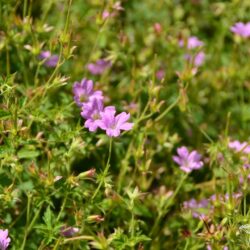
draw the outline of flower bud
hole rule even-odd
[[[95,222],[100,222],[104,221],[104,217],[103,217],[100,215],[91,215],[87,217],[87,221],[90,223]]]
[[[96,171],[97,170],[93,168],[89,170],[81,173],[77,176],[77,179],[81,179],[81,180],[90,178],[94,177]]]
[[[155,23],[153,27],[154,27],[154,30],[157,35],[160,35],[162,32],[162,27],[160,23]]]

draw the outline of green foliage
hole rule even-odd
[[[245,154],[243,150],[236,152],[228,147],[230,141],[236,140],[249,142],[250,124],[250,102],[249,39],[234,35],[229,28],[238,21],[249,22],[249,0],[220,1],[198,0],[153,0],[141,1],[123,0],[119,2],[111,0],[43,0],[30,1],[0,0],[0,210],[0,229],[8,229],[11,240],[9,249],[19,250],[100,249],[153,249],[206,249],[209,245],[214,249],[249,249],[249,233],[239,227],[248,224],[250,219],[249,206],[249,153]],[[118,112],[130,112],[133,129],[112,140],[101,130],[91,134],[84,126],[84,120],[80,115],[80,108],[75,104],[72,92],[73,83],[84,78],[93,79],[95,89],[103,91],[105,106],[114,105]],[[183,145],[202,154],[203,168],[185,175],[171,157],[176,154],[176,149]],[[111,61],[112,66],[99,75],[94,75],[87,69],[87,65],[101,58]],[[205,45],[190,51],[179,43],[192,36],[197,36]],[[60,59],[55,67],[46,67],[46,61],[39,58],[41,51],[49,51]],[[198,201],[209,200],[209,206],[198,207],[197,211],[185,208],[185,202],[193,198]],[[201,51],[205,53],[204,63],[198,67],[193,60],[184,59],[187,54],[193,58]],[[75,232],[65,236],[62,232],[63,228],[78,228]]]
[[[47,245],[51,243],[52,241],[57,239],[60,231],[60,229],[62,226],[61,224],[57,223],[56,222],[56,218],[54,214],[52,212],[50,208],[51,207],[47,207],[43,217],[44,224],[38,225],[35,227],[41,234],[43,238],[44,243]]]

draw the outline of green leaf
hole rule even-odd
[[[48,229],[51,229],[52,227],[52,219],[53,215],[51,210],[50,207],[47,207],[47,208],[43,217],[43,219],[45,223],[46,224]]]
[[[0,109],[0,120],[4,120],[10,118],[11,117],[11,113],[8,111]]]
[[[144,216],[149,217],[147,218],[152,218],[152,214],[148,208],[142,204],[136,204],[134,208],[134,211],[135,215]]]
[[[244,107],[243,105],[241,109],[242,113],[243,119],[245,122],[250,120],[250,109],[249,105],[244,105]]]
[[[27,192],[28,191],[32,191],[34,187],[33,183],[31,182],[33,181],[26,181],[28,182],[23,182],[18,186],[20,190]]]
[[[13,148],[12,148],[9,146],[8,146],[2,145],[4,146],[0,146],[0,159],[6,156],[7,155],[9,155],[13,153],[14,152]]]
[[[40,152],[36,150],[29,150],[28,148],[24,148],[20,150],[17,155],[18,155],[19,159],[26,158],[35,158],[40,155]]]

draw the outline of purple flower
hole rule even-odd
[[[117,137],[120,135],[121,131],[122,130],[123,130],[127,131],[132,129],[133,125],[133,123],[131,123],[127,122],[130,117],[130,114],[128,114],[125,112],[123,112],[115,116],[115,111],[109,110],[104,110],[104,112],[101,112],[101,120],[97,122],[98,126],[102,129],[106,131],[106,134],[110,137]]]
[[[159,69],[156,73],[156,77],[158,80],[162,80],[165,76],[165,71],[163,69]]]
[[[208,208],[209,204],[209,200],[207,199],[203,199],[200,201],[198,201],[193,198],[191,200],[187,201],[186,200],[183,204],[183,208],[187,210],[189,210],[191,211],[194,218],[200,218],[202,216],[206,216],[198,211],[201,209]]]
[[[110,17],[110,12],[106,10],[104,10],[102,14],[102,19],[105,20],[109,17]],[[89,63],[88,67],[90,65]]]
[[[189,62],[194,64],[194,66],[198,67],[202,65],[205,59],[205,53],[201,51],[202,52],[197,53],[195,56],[189,55],[191,54],[186,54],[184,57],[185,59],[189,61]]]
[[[231,27],[230,30],[234,33],[240,36],[245,38],[250,37],[250,22],[246,23],[247,24],[240,22],[238,22],[234,24],[235,25]]]
[[[103,104],[103,100],[101,99],[94,98],[91,102],[85,103],[83,104],[82,109],[81,116],[86,119],[84,126],[89,129],[89,131],[93,132],[97,130],[98,127],[98,123],[101,119],[101,112],[115,112],[115,107],[113,106],[109,106],[104,108]]]
[[[180,48],[181,46],[182,48],[185,44],[189,50],[192,49],[203,46],[205,44],[197,38],[198,37],[192,36],[187,39],[187,43],[185,43],[183,39],[179,41]]]
[[[45,66],[50,67],[56,67],[57,64],[59,60],[59,57],[56,55],[51,55],[51,52],[49,51],[42,51],[39,56],[40,61],[41,60],[45,60],[44,63]]]
[[[209,204],[209,200],[207,199],[203,199],[200,201],[198,201],[193,198],[191,200],[187,201],[184,202],[183,205],[185,209],[191,209],[206,208]]]
[[[9,245],[9,244],[11,240],[8,236],[8,232],[7,228],[6,230],[1,230],[0,228],[0,250],[6,250]]]
[[[107,60],[101,59],[100,59],[95,62],[97,63],[91,63],[87,65],[87,69],[92,73],[90,74],[97,75],[101,75],[104,71],[110,67],[111,67],[111,62]]]
[[[225,195],[220,195],[222,194],[216,195],[217,194],[212,195],[209,199],[213,202],[218,201],[222,202],[220,201],[228,201],[230,196],[229,195],[227,192]],[[242,193],[238,192],[237,193],[233,193],[232,196],[232,197],[235,201],[239,200],[242,196]]]
[[[196,199],[192,199],[186,203],[190,205],[189,206],[191,209],[192,207],[195,208],[204,208],[208,206],[209,202],[209,200],[207,199],[203,199],[199,201],[194,200]]]
[[[201,155],[196,152],[195,150],[189,153],[188,149],[184,146],[181,147],[177,149],[178,156],[173,156],[173,160],[177,163],[184,172],[189,173],[193,170],[196,170],[202,168],[203,164],[203,163],[201,160]]]
[[[242,193],[238,192],[239,193],[234,193],[232,194],[232,198],[236,200],[240,199],[242,197]],[[227,192],[225,195],[225,200],[228,201],[230,196],[229,195]]]
[[[234,141],[229,142],[228,147],[229,145],[229,148],[234,150],[237,153],[241,152],[244,153],[249,154],[250,152],[250,144],[249,146],[247,142],[245,142],[241,143],[240,141],[236,140]]]
[[[207,250],[212,250],[212,249],[211,245],[207,245]]]
[[[205,53],[201,51],[202,52],[200,52],[195,56],[194,61],[194,65],[198,67],[202,65],[205,59]]]
[[[103,99],[102,92],[100,91],[94,91],[93,88],[93,82],[92,80],[88,80],[84,78],[79,84],[79,82],[75,82],[73,87],[74,99],[77,105],[81,107],[84,103],[88,103],[90,101],[94,98],[101,99]]]
[[[60,231],[61,235],[65,237],[71,237],[75,235],[75,234],[79,232],[79,228],[73,227],[69,227],[63,226]]]

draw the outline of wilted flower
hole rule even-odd
[[[100,99],[94,98],[91,102],[85,103],[83,104],[82,109],[81,116],[86,119],[84,126],[89,129],[89,131],[93,132],[97,130],[98,126],[98,121],[102,120],[101,119],[101,112],[109,111],[111,112],[115,112],[115,107],[113,106],[108,106],[104,108],[103,101],[104,100]]]
[[[75,235],[75,234],[79,232],[79,228],[73,227],[69,227],[63,226],[60,231],[61,235],[65,237],[71,237]]]
[[[183,39],[179,41],[180,48],[181,47],[186,46],[188,50],[189,49],[192,49],[203,46],[203,42],[198,39],[197,37],[193,36],[192,36],[188,38],[186,44],[185,41]]]
[[[1,230],[0,228],[0,250],[6,250],[8,247],[11,240],[8,236],[8,232],[7,228],[6,230]]]
[[[236,152],[238,152],[236,153],[240,152],[248,154],[250,153],[250,144],[249,146],[247,142],[243,142],[241,143],[240,141],[236,140],[234,141],[229,142],[228,146]]]
[[[126,104],[124,105],[124,109],[130,112],[131,113],[136,113],[138,110],[138,104],[134,102],[130,102],[132,103]]]
[[[91,63],[87,65],[87,69],[94,75],[101,75],[104,71],[110,67],[111,67],[111,62],[107,60],[103,59],[99,59],[101,60],[97,60],[95,63]]]
[[[79,82],[75,82],[73,87],[74,99],[77,105],[81,107],[84,104],[82,103],[86,103],[90,101],[94,98],[99,99],[103,99],[102,92],[103,91],[94,91],[93,88],[93,81],[84,78],[79,84]]]
[[[101,120],[97,122],[99,127],[104,130],[105,130],[107,135],[111,137],[118,137],[120,134],[121,130],[123,130],[127,131],[132,129],[133,125],[133,123],[131,123],[127,122],[130,117],[130,114],[128,114],[125,112],[123,112],[115,116],[115,111],[108,110],[104,110],[104,112],[101,112]]]
[[[56,182],[62,179],[64,177],[62,176],[55,176],[54,178],[54,182]]]
[[[234,24],[235,25],[231,27],[230,30],[234,33],[240,36],[245,38],[250,37],[250,22],[246,23],[247,24],[240,22],[238,22]]]
[[[121,6],[121,2],[119,1],[117,1],[117,3],[116,1],[112,7],[114,9],[118,11],[121,11],[125,9]]]
[[[59,57],[56,55],[52,55],[50,51],[42,51],[39,56],[40,61],[41,60],[45,60],[44,63],[45,66],[50,67],[56,67],[57,64],[59,60]]]
[[[203,164],[203,163],[201,160],[201,155],[196,152],[195,150],[189,153],[188,149],[184,146],[183,146],[177,149],[178,156],[173,156],[173,160],[177,163],[184,172],[189,173],[193,170],[196,170],[202,168]]]

